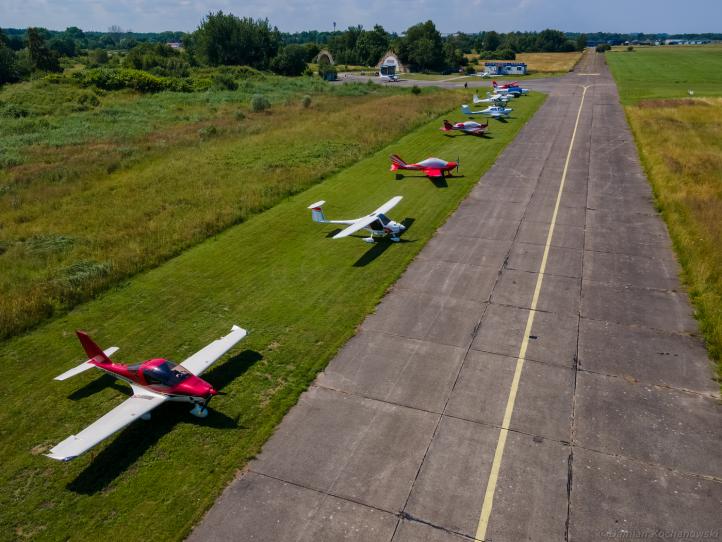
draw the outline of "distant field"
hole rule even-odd
[[[557,74],[571,71],[582,56],[582,52],[567,52],[563,53],[517,53],[515,62],[526,62],[530,76],[543,73],[552,73]],[[480,62],[482,67],[484,62],[491,60],[478,60],[478,55],[474,54],[466,54],[467,58]]]
[[[331,85],[305,78],[289,79],[271,77],[249,83],[238,90],[144,96],[126,92],[99,93],[97,106],[83,108],[82,97],[96,94],[70,85],[39,82],[9,86],[0,93],[6,115],[0,117],[0,152],[10,164],[0,172],[0,336],[15,334],[98,293],[121,279],[158,264],[214,234],[278,203],[281,199],[302,190],[340,168],[353,163],[453,105],[455,97],[429,89],[418,97],[403,89],[363,85]],[[274,102],[270,111],[251,113],[248,104],[253,93],[262,93]],[[303,109],[300,98],[307,92],[312,96],[311,106]],[[7,111],[23,112],[11,117]]]
[[[416,105],[408,105],[406,96],[369,98],[342,118],[328,115],[345,130],[374,118],[373,109],[387,113],[390,120],[375,125],[375,131],[390,132],[399,121],[394,108],[401,104],[410,111],[427,111],[428,122],[390,145],[306,190],[194,247],[154,269],[133,278],[28,333],[0,343],[2,409],[0,413],[0,540],[181,540],[244,463],[257,452],[301,392],[341,346],[430,237],[543,101],[543,95],[533,94],[515,101],[513,117],[507,122],[492,122],[489,137],[449,136],[438,131],[442,119],[463,120],[456,110],[440,116],[435,112],[446,100],[456,105],[463,93],[448,91],[427,97],[424,89]],[[137,422],[84,457],[63,465],[40,454],[124,400],[126,387],[90,372],[61,383],[51,379],[80,360],[82,352],[72,331],[84,327],[102,346],[119,345],[118,361],[130,362],[153,356],[168,356],[178,361],[228,330],[233,322],[249,328],[250,336],[204,378],[228,394],[214,399],[207,419],[193,419],[185,405],[168,404],[158,408],[150,422]],[[409,225],[401,243],[370,246],[358,237],[335,241],[328,237],[335,228],[312,223],[307,205],[325,198],[329,217],[347,218],[363,215],[396,194],[405,198],[389,215]],[[226,164],[224,183],[231,187],[251,181],[245,165],[246,146],[203,143],[164,165],[170,169],[178,161],[195,176],[198,194],[217,191],[205,173]],[[388,170],[391,151],[413,161],[430,156],[461,160],[461,175],[440,188],[422,176],[396,181]],[[324,150],[299,155],[294,129],[280,130],[265,148],[276,153],[266,167],[271,172],[288,161],[301,164]],[[164,176],[160,166],[136,185],[133,176],[117,178],[140,188]],[[334,131],[305,128],[306,140],[323,143]],[[79,215],[94,210],[98,199],[91,190]],[[355,134],[356,139],[368,147],[375,145],[374,135]],[[269,120],[307,122],[289,114],[268,116]],[[118,200],[113,206],[120,221],[129,207]],[[158,193],[173,193],[173,184],[163,184]],[[294,168],[280,176],[294,179]]]
[[[657,203],[668,226],[683,272],[683,278],[693,303],[712,358],[718,362],[718,375],[722,378],[722,98],[702,98],[701,96],[722,96],[722,47],[665,47],[639,49],[632,52],[606,53],[606,58],[618,83],[622,101],[639,149],[643,164],[653,187]],[[678,98],[687,95],[688,87],[695,91],[694,98]]]
[[[644,99],[686,97],[691,89],[696,96],[722,96],[722,44],[709,46],[664,46],[636,48],[632,51],[613,51],[605,54],[609,66],[617,82],[623,104],[630,105]]]

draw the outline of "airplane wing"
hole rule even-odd
[[[401,196],[395,196],[385,203],[380,207],[371,213],[370,215],[376,215],[388,212],[400,202],[404,198]]]
[[[76,435],[72,435],[51,449],[46,455],[51,458],[62,461],[68,461],[80,455],[103,440],[131,423],[141,416],[149,412],[169,399],[170,397],[140,388],[134,388],[135,394]]]
[[[376,220],[376,216],[369,215],[360,219],[359,219],[349,226],[340,232],[334,235],[332,239],[337,239],[341,238],[346,237],[366,227],[374,221]]]
[[[230,333],[211,343],[179,364],[196,376],[202,373],[247,335],[247,331],[237,325],[233,325]]]
[[[364,228],[376,220],[378,214],[386,213],[398,204],[403,198],[402,196],[395,196],[385,203],[380,207],[368,215],[353,222],[351,225],[335,235],[334,235],[333,239],[337,239],[346,237]]]

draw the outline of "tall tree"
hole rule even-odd
[[[428,69],[432,70],[441,68],[444,64],[443,60],[442,39],[433,22],[429,20],[424,23],[420,23],[409,28],[403,37],[399,40],[398,47],[398,52],[403,62],[413,65],[417,69]]]
[[[483,49],[489,51],[496,51],[501,43],[501,39],[498,33],[494,31],[490,31],[485,33],[482,44]]]
[[[34,70],[47,71],[61,71],[57,54],[48,48],[39,28],[30,27],[27,31],[28,50],[31,63]]]
[[[280,41],[280,35],[277,29],[271,28],[267,19],[239,18],[232,14],[227,14],[220,11],[214,13],[209,13],[192,36],[191,42],[193,50],[202,61],[211,65],[247,65],[257,68],[268,68],[271,59],[278,53]]]
[[[372,31],[364,31],[359,37],[356,44],[357,55],[362,65],[371,66],[375,65],[389,48],[390,42],[390,36],[381,25],[375,25]]]

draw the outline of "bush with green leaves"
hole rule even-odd
[[[193,90],[191,84],[186,80],[174,78],[156,76],[140,70],[121,68],[95,68],[74,73],[73,77],[83,86],[93,86],[106,90],[132,89],[144,93],[151,93],[164,91],[189,92]]]
[[[599,53],[603,53],[607,51],[611,50],[611,46],[609,44],[603,43],[605,44],[598,44],[595,48],[596,52]]]
[[[257,94],[252,97],[251,102],[251,110],[254,112],[258,112],[263,111],[272,107],[269,101],[263,94]]]
[[[419,95],[421,92],[421,88],[416,85],[413,85],[411,89],[411,93],[412,93],[415,95]]]
[[[307,108],[311,105],[312,99],[310,95],[304,95],[302,99],[302,104],[303,108]]]
[[[236,90],[238,87],[238,85],[234,78],[230,74],[226,73],[218,73],[213,76],[213,88],[220,90]]]
[[[297,76],[302,74],[307,66],[306,61],[306,50],[304,46],[296,44],[289,44],[283,48],[277,56],[273,58],[270,64],[271,70],[281,75],[293,76]]]

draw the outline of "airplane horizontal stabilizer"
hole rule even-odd
[[[53,380],[62,381],[81,373],[95,366],[95,364],[91,363],[90,360],[86,360],[86,361],[54,378]],[[114,346],[110,347],[103,352],[106,357],[109,357],[119,350],[119,348]]]

